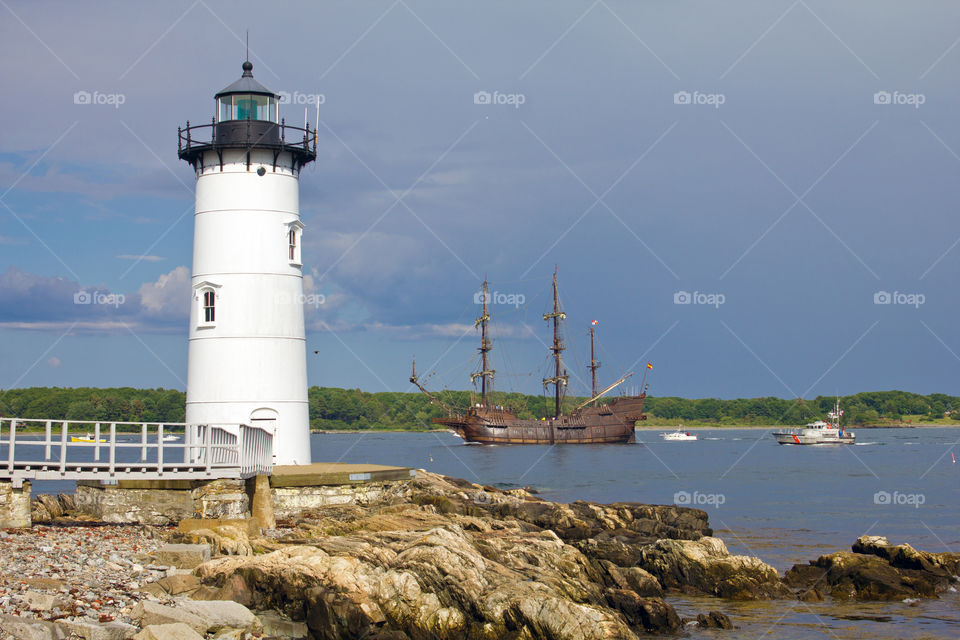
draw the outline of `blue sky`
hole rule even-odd
[[[806,396],[885,389],[954,393],[960,362],[955,281],[960,265],[958,86],[960,5],[950,2],[803,1],[707,2],[331,2],[266,5],[202,1],[143,4],[104,3],[95,11],[70,3],[0,2],[0,40],[6,89],[0,109],[0,387],[107,385],[185,388],[188,287],[192,247],[193,174],[176,156],[176,127],[213,116],[213,93],[239,77],[248,27],[256,79],[292,97],[282,114],[294,124],[316,120],[315,96],[321,96],[318,158],[300,178],[307,286],[325,302],[307,310],[310,384],[406,391],[411,356],[436,388],[465,388],[476,346],[474,293],[485,275],[506,303],[493,306],[497,388],[537,393],[546,351],[550,277],[558,266],[574,392],[584,391],[588,325],[597,319],[605,381],[652,361],[651,394],[696,397]],[[74,303],[83,290],[94,303]]]

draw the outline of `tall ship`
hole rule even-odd
[[[647,387],[644,375],[640,395],[615,397],[600,403],[600,399],[634,374],[628,372],[613,383],[597,391],[597,370],[600,366],[594,355],[594,329],[590,328],[591,350],[592,397],[565,415],[562,411],[562,399],[570,378],[561,360],[565,347],[560,331],[560,323],[567,318],[559,303],[556,270],[553,277],[553,309],[542,318],[552,325],[553,340],[550,349],[553,361],[553,375],[542,380],[544,388],[553,387],[554,415],[543,419],[521,419],[510,408],[490,403],[489,396],[495,373],[490,364],[491,341],[488,336],[490,319],[488,303],[488,283],[484,281],[482,287],[482,311],[474,326],[480,328],[480,371],[471,374],[471,383],[480,387],[479,402],[475,397],[465,412],[451,407],[423,386],[417,376],[415,362],[409,380],[436,404],[444,408],[448,414],[444,417],[434,418],[433,422],[450,428],[468,442],[488,444],[591,444],[635,442],[635,423],[646,418],[643,413]]]
[[[795,429],[785,429],[772,433],[779,444],[786,445],[822,445],[855,444],[855,434],[841,426],[840,421],[843,412],[840,408],[838,398],[834,410],[827,414],[828,421],[820,420],[808,424],[804,427]]]

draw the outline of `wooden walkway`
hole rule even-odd
[[[248,478],[257,475],[269,475],[272,470],[272,434],[258,427],[240,424],[226,425],[193,425],[181,423],[133,423],[0,418],[0,480],[10,481],[15,488],[30,480],[94,480],[111,483],[121,480]]]

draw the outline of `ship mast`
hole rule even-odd
[[[486,408],[487,404],[488,385],[487,379],[491,379],[491,387],[495,371],[489,368],[489,353],[492,349],[492,345],[487,336],[488,325],[489,321],[488,304],[489,297],[488,292],[488,283],[485,279],[482,285],[482,293],[481,297],[482,307],[482,312],[480,317],[475,320],[475,328],[480,325],[481,331],[481,346],[478,350],[481,354],[481,371],[477,373],[471,374],[471,383],[475,383],[476,378],[481,378],[481,407]]]
[[[597,396],[597,380],[596,371],[601,366],[600,362],[595,359],[594,344],[594,329],[591,325],[590,330],[591,349],[590,350],[590,362],[589,369],[591,370],[592,378],[592,391],[591,396],[593,397]]]
[[[553,276],[553,312],[542,315],[545,321],[553,320],[553,344],[550,349],[553,354],[555,366],[554,377],[543,379],[543,383],[545,387],[551,384],[555,386],[555,417],[559,417],[561,413],[561,399],[562,393],[561,386],[568,383],[568,376],[565,371],[561,376],[562,364],[561,353],[565,349],[559,336],[559,321],[566,318],[565,313],[559,307],[557,280],[557,270],[555,266],[555,272]]]

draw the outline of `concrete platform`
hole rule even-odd
[[[373,482],[395,481],[408,479],[416,475],[416,471],[410,468],[371,464],[316,463],[309,465],[274,466],[269,485],[273,488],[363,484]]]

